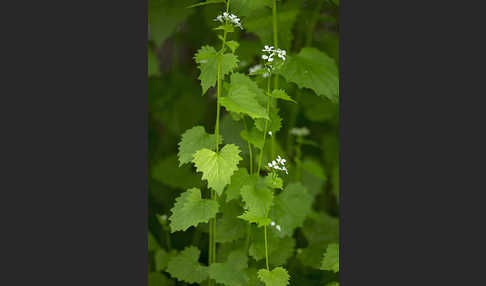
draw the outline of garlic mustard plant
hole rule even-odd
[[[316,1],[315,5],[301,5],[300,0],[149,0],[150,37],[148,54],[150,139],[149,220],[148,248],[149,252],[149,286],[166,285],[245,286],[249,285],[286,286],[307,282],[311,285],[321,285],[323,281],[335,282],[339,268],[339,206],[339,163],[337,154],[338,82],[337,53],[331,43],[337,43],[337,8],[329,8],[334,1]],[[169,51],[174,55],[172,61],[159,61],[159,56]],[[302,16],[309,20],[304,23],[298,23]]]

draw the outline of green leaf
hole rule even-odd
[[[267,112],[264,107],[259,104],[254,93],[246,86],[242,85],[234,86],[232,84],[228,95],[220,98],[221,105],[225,107],[229,111],[237,113],[241,113],[246,114],[253,118],[268,118]]]
[[[155,266],[155,270],[159,272],[165,269],[166,268],[170,257],[166,250],[164,249],[160,249],[156,251],[154,255]]]
[[[232,50],[233,54],[238,47],[239,47],[239,43],[233,40],[229,40],[231,41],[226,41],[225,44]]]
[[[271,107],[270,110],[270,121],[267,128],[267,131],[271,131],[275,133],[280,130],[281,126],[282,119],[279,115],[278,113],[279,111],[277,107]],[[259,130],[263,132],[265,129],[265,119],[256,119],[255,122],[255,127]]]
[[[153,272],[148,274],[148,286],[172,286],[174,285],[174,281],[167,278],[164,274],[155,272]]]
[[[156,163],[151,169],[151,174],[154,179],[174,188],[185,189],[190,188],[196,186],[196,187],[200,186],[201,182],[201,176],[193,172],[192,167],[188,165],[180,167],[178,167],[178,161],[177,156],[174,154],[167,157]]]
[[[189,246],[182,251],[177,256],[171,257],[168,264],[167,271],[170,275],[180,281],[183,281],[189,283],[200,283],[208,278],[208,267],[201,265],[198,261],[200,255],[200,251],[197,247],[193,246]]]
[[[273,92],[271,94],[272,97],[289,101],[296,103],[296,101],[291,98],[284,90],[280,89],[275,89],[277,90],[273,90]]]
[[[202,2],[191,5],[186,8],[192,8],[196,7],[201,6],[212,4],[225,3],[225,0],[209,0]]]
[[[233,73],[231,76],[231,87],[235,88],[239,86],[244,86],[248,88],[255,96],[259,104],[263,106],[266,106],[268,97],[266,95],[265,91],[259,87],[258,86],[256,82],[249,77],[241,73]]]
[[[213,47],[209,46],[202,46],[198,51],[195,56],[195,61],[199,64],[198,67],[201,71],[199,78],[201,82],[203,96],[209,88],[215,86],[217,79],[218,63],[221,64],[221,75],[222,79],[226,74],[228,74],[237,67],[238,63],[238,59],[233,53],[229,53],[222,55],[218,53]]]
[[[239,201],[234,200],[224,204],[221,208],[222,216],[216,220],[217,226],[216,225],[217,233],[216,231],[215,241],[219,243],[224,243],[234,241],[243,237],[246,235],[247,226],[246,222],[236,217],[243,212],[242,208]]]
[[[256,179],[252,179],[253,182],[242,187],[241,190],[241,194],[242,198],[245,203],[245,209],[247,209],[244,214],[240,215],[239,218],[249,221],[251,223],[257,223],[259,227],[270,224],[271,220],[268,218],[268,214],[273,201],[273,192],[260,180],[255,184]],[[257,177],[257,174],[252,175]]]
[[[199,223],[206,222],[215,217],[218,211],[219,205],[215,200],[202,199],[200,190],[197,188],[192,188],[181,194],[181,196],[177,198],[173,208],[171,209],[172,215],[169,217],[171,232],[179,231],[180,230],[184,231],[191,226],[197,226]]]
[[[176,27],[188,17],[193,11],[185,7],[190,4],[193,0],[180,0],[176,1],[170,0],[148,0],[148,20],[150,36],[150,39],[154,41],[157,46],[161,46],[166,39],[175,31]]]
[[[329,243],[338,243],[339,239],[339,218],[332,217],[323,212],[316,212],[311,214],[304,224],[302,232],[309,245],[297,255],[298,259],[305,265],[318,269],[320,269],[322,260],[322,253],[324,253]]]
[[[289,285],[289,281],[290,277],[287,272],[287,270],[282,267],[277,267],[272,270],[273,271],[269,271],[266,269],[260,269],[258,272],[258,276],[260,280],[264,282],[266,286],[285,286]]]
[[[230,253],[225,263],[214,263],[209,266],[209,276],[217,282],[229,286],[241,286],[246,285],[249,281],[249,277],[244,271],[248,266],[248,257],[244,251],[237,250]]]
[[[323,96],[334,102],[338,101],[339,86],[338,69],[334,60],[325,53],[316,49],[316,48],[307,47],[302,49],[298,55],[293,56],[289,56],[289,58],[282,68],[280,74],[289,82],[294,82],[301,88],[310,88],[318,95]]]
[[[230,23],[226,23],[224,24],[219,26],[213,29],[216,30],[222,30],[228,33],[230,33],[234,32],[234,26]]]
[[[191,162],[195,153],[199,150],[204,148],[214,150],[216,143],[216,136],[213,134],[208,134],[203,126],[196,126],[186,131],[185,131],[179,143],[179,154],[178,152],[179,160],[179,166]],[[220,144],[224,141],[220,134]]]
[[[160,75],[159,66],[159,61],[155,53],[149,47],[148,52],[148,75],[149,77],[156,76]]]
[[[231,178],[231,182],[226,191],[226,200],[227,202],[232,200],[237,199],[240,197],[240,190],[246,183],[247,185],[248,180],[250,177],[246,168],[240,168],[233,174]]]
[[[321,264],[321,270],[327,270],[332,271],[336,273],[339,272],[339,245],[335,243],[332,243],[328,245],[326,252],[323,257]]]
[[[275,189],[282,189],[283,187],[283,180],[279,177],[275,175],[275,177],[273,174],[269,174],[263,178],[266,185],[270,188]]]
[[[263,133],[258,130],[258,129],[254,127],[252,127],[249,133],[247,130],[242,130],[240,134],[242,138],[259,149],[262,150],[264,146],[264,142]]]
[[[296,228],[302,226],[307,216],[311,213],[312,208],[312,198],[305,187],[300,183],[290,183],[283,192],[276,196],[274,205],[270,214],[270,216],[277,224],[281,226],[281,231],[276,233],[281,237],[286,236],[291,236]]]
[[[205,148],[196,152],[193,161],[198,171],[203,173],[202,179],[208,181],[208,187],[214,189],[218,195],[221,195],[226,185],[230,183],[232,174],[238,169],[238,163],[243,158],[239,156],[240,150],[236,145],[231,144],[227,144],[217,153],[211,150]]]

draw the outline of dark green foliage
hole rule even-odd
[[[276,16],[278,47],[287,50],[287,57],[278,70],[278,85],[273,75],[269,85],[263,70],[249,76],[249,69],[263,63],[261,50],[264,45],[274,46],[272,8],[275,0],[231,0],[229,11],[241,19],[244,30],[212,20],[226,9],[225,0],[148,0],[150,34],[147,59],[148,86],[149,160],[148,196],[149,204],[148,220],[149,286],[205,285],[234,286],[339,285],[339,67],[339,0],[278,0]],[[210,218],[216,218],[215,230],[216,254],[215,263],[208,265]],[[216,115],[218,64],[221,68],[219,145],[216,153]],[[288,175],[282,171],[273,171],[266,164],[276,159],[278,154],[287,160]],[[297,127],[306,127],[310,134],[300,136],[291,130]],[[264,231],[266,227],[269,269],[266,268]],[[262,155],[261,174],[256,174],[260,151]],[[229,31],[225,40],[222,29]],[[267,107],[268,94],[272,99]]]

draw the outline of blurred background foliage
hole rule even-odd
[[[192,244],[202,250],[200,262],[207,262],[207,224],[182,232],[168,233],[168,226],[156,216],[169,215],[175,199],[182,192],[191,187],[201,187],[206,184],[189,164],[179,167],[177,158],[178,144],[184,131],[196,125],[202,125],[210,133],[214,132],[216,104],[215,88],[211,88],[203,97],[198,77],[199,71],[193,57],[197,50],[204,45],[220,45],[213,20],[224,8],[223,4],[215,4],[192,8],[186,8],[199,0],[148,0],[149,41],[148,45],[149,173],[148,183],[149,193],[148,220],[149,230],[149,285],[187,285],[174,279],[165,270],[170,253],[175,253]],[[297,103],[279,102],[279,114],[282,118],[282,128],[276,133],[277,153],[290,161],[289,175],[284,178],[285,184],[300,181],[313,197],[313,212],[289,239],[280,239],[270,237],[271,261],[286,265],[291,276],[290,285],[324,285],[337,279],[337,274],[319,269],[322,256],[329,243],[338,242],[339,232],[339,133],[339,105],[309,89],[303,89],[281,77],[279,88],[286,90]],[[278,2],[278,25],[279,47],[287,50],[288,54],[295,55],[304,47],[315,47],[334,60],[335,65],[339,66],[339,0],[283,0]],[[248,74],[248,69],[260,62],[262,45],[272,45],[272,11],[267,0],[232,0],[230,11],[241,18],[245,29],[231,34],[231,39],[239,41],[240,45],[236,53],[240,61],[237,72]],[[225,144],[233,143],[241,147],[243,160],[239,166],[248,166],[248,144],[239,136],[244,127],[222,108],[221,131]],[[297,144],[296,139],[290,132],[293,127],[308,127],[310,133],[301,144]],[[218,260],[224,258],[237,240],[218,244]],[[296,171],[297,152],[301,153],[300,172]],[[250,264],[258,265],[262,261],[250,260]],[[258,248],[258,236],[253,248]],[[225,242],[225,237],[219,237],[220,242]],[[258,280],[252,281],[254,286],[259,284]],[[254,249],[255,256],[262,254]],[[235,223],[233,227],[242,227]]]

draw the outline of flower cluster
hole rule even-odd
[[[301,127],[303,128],[292,128],[290,131],[291,134],[296,136],[303,137],[301,136],[306,136],[310,134],[309,130],[305,127]]]
[[[276,225],[276,224],[273,220],[271,223],[271,226],[275,226],[275,228],[279,231],[281,231],[281,229],[280,225]]]
[[[276,49],[272,46],[269,46],[265,45],[263,50],[262,51],[267,54],[262,55],[262,59],[263,59],[271,63],[272,62],[274,61],[274,58],[273,58],[275,54],[284,61],[286,60],[286,50]]]
[[[286,174],[288,174],[288,171],[286,167],[285,168],[286,159],[281,158],[279,154],[277,158],[276,157],[276,161],[274,160],[270,163],[268,163],[268,167],[271,169],[274,169],[278,170],[285,171]]]
[[[226,21],[230,22],[235,26],[239,27],[242,31],[243,29],[243,27],[241,23],[239,18],[236,15],[227,13],[228,12],[225,12],[221,15],[217,16],[214,20],[214,21],[218,21],[222,23],[226,22]]]

